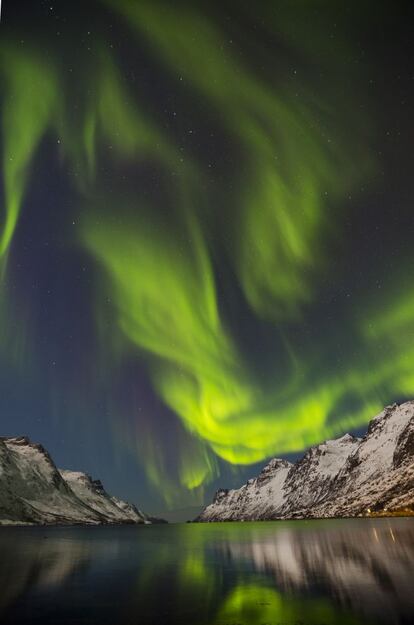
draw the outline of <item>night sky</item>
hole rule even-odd
[[[125,0],[3,0],[0,33],[1,159],[0,276],[0,428],[2,435],[27,435],[44,445],[61,467],[87,471],[104,482],[107,489],[153,513],[202,505],[218,486],[233,486],[256,474],[268,458],[280,455],[294,457],[310,445],[349,431],[363,431],[368,421],[386,404],[414,398],[414,158],[414,14],[409,2],[342,2],[315,0],[184,2]]]

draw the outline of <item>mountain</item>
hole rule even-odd
[[[104,489],[101,482],[92,480],[89,476],[83,473],[70,471],[59,471],[48,453],[41,445],[33,443],[26,437],[17,438],[0,438],[0,524],[26,523],[43,524],[91,524],[146,523],[150,522],[145,515],[132,505],[110,496]]]
[[[366,435],[360,439],[347,434],[338,439],[326,441],[309,449],[302,459],[294,464],[278,459],[271,460],[264,468],[258,477],[250,480],[238,490],[222,489],[216,492],[213,502],[200,514],[196,521],[259,520],[346,517],[405,512],[414,512],[414,400],[400,405],[395,404],[387,407],[370,422]]]

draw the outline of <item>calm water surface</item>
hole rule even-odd
[[[395,624],[414,625],[414,519],[379,520],[291,522],[84,528],[0,528],[0,624],[79,625],[308,625]]]

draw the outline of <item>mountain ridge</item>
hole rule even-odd
[[[32,524],[51,525],[85,524],[90,525],[113,524],[147,524],[153,521],[133,505],[108,495],[99,479],[95,480],[85,473],[58,469],[49,453],[41,444],[32,442],[25,436],[18,437],[0,437],[0,524]]]
[[[360,438],[347,434],[312,447],[294,464],[275,458],[268,462],[257,477],[249,480],[238,489],[219,489],[211,502],[194,521],[200,522],[219,521],[326,518],[364,516],[372,514],[390,514],[399,512],[414,513],[414,400],[400,405],[396,404],[388,406],[369,423],[366,434]]]

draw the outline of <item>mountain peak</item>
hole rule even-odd
[[[19,436],[17,437],[0,437],[0,440],[5,443],[17,445],[31,445],[31,443],[30,439],[26,436]]]

